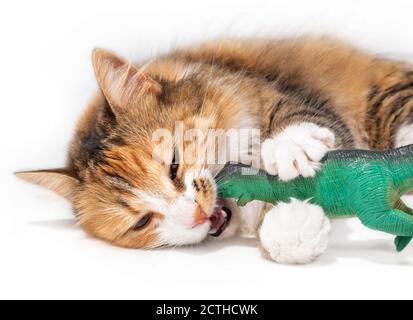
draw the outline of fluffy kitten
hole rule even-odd
[[[238,233],[257,236],[264,254],[273,260],[284,263],[304,263],[312,261],[325,250],[330,226],[320,207],[296,200],[272,206],[254,202],[241,210],[233,202],[217,199],[216,186],[213,178],[222,167],[222,163],[209,163],[206,159],[212,150],[228,152],[226,143],[204,139],[212,129],[232,129],[255,128],[260,130],[261,152],[258,143],[249,142],[231,152],[237,154],[248,163],[261,154],[262,164],[267,171],[285,180],[293,179],[300,175],[312,176],[319,167],[319,161],[330,148],[362,148],[382,149],[413,142],[412,110],[413,106],[413,71],[410,65],[374,57],[330,39],[301,38],[288,40],[223,40],[176,51],[146,63],[134,65],[106,50],[96,50],[93,54],[93,63],[100,91],[85,112],[78,126],[71,147],[67,166],[63,169],[19,173],[20,177],[53,190],[71,201],[77,218],[86,231],[93,236],[119,246],[134,248],[152,248],[192,244],[204,241],[211,235],[225,237]],[[197,128],[203,136],[196,151],[175,131],[178,122],[184,131]],[[171,142],[159,145],[153,138],[160,128],[173,133]],[[198,160],[190,162],[182,155],[189,154]]]

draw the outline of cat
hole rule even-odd
[[[326,250],[331,226],[320,207],[297,199],[271,206],[257,201],[239,209],[232,200],[218,199],[214,178],[225,164],[209,163],[205,160],[213,146],[222,151],[227,148],[222,142],[201,140],[195,155],[199,161],[190,163],[182,159],[189,147],[175,132],[177,122],[185,132],[195,128],[206,136],[210,129],[230,130],[259,129],[259,141],[233,151],[249,161],[255,156],[266,171],[284,180],[313,176],[320,167],[320,161],[330,149],[366,148],[379,150],[413,143],[413,69],[410,64],[371,55],[340,41],[324,37],[303,37],[291,39],[222,39],[180,49],[139,64],[133,64],[107,50],[95,49],[92,59],[95,73],[100,89],[81,118],[70,148],[67,167],[59,169],[19,172],[19,177],[52,190],[71,202],[77,219],[88,234],[120,247],[149,249],[170,246],[197,244],[212,238],[223,239],[237,235],[257,237],[262,254],[277,262],[296,264],[312,262]],[[173,133],[171,142],[159,146],[153,138],[159,128]]]

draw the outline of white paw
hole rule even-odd
[[[290,126],[272,139],[267,139],[263,144],[261,153],[265,170],[272,175],[278,175],[281,180],[287,181],[296,178],[301,175],[304,177],[309,177],[314,176],[316,171],[320,166],[320,161],[330,149],[334,147],[335,139],[333,132],[326,128],[320,127],[312,123],[304,123]]]
[[[280,203],[267,213],[259,232],[260,241],[265,255],[276,262],[284,264],[304,264],[312,262],[322,254],[327,249],[329,236],[331,225],[329,220],[319,206],[294,199],[289,203]]]
[[[398,129],[396,136],[395,143],[396,147],[400,147],[408,145],[413,143],[413,124],[407,124],[409,125],[405,125]]]

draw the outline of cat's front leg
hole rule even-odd
[[[321,207],[302,201],[291,199],[290,203],[279,203],[268,210],[262,218],[262,222],[258,230],[259,246],[264,256],[269,259],[282,264],[306,264],[311,262],[323,254],[328,245],[329,235],[331,228],[329,220],[325,215]]]
[[[290,264],[303,264],[312,262],[326,250],[331,226],[321,207],[302,201],[292,199],[290,203],[280,203],[273,207],[265,213],[258,231],[261,250],[266,257],[279,263]],[[278,175],[281,180],[287,181],[301,176],[306,177],[314,176],[316,172],[320,167],[320,161],[330,149],[334,148],[335,140],[335,135],[330,129],[321,127],[313,123],[305,122],[289,126],[272,138],[265,140],[262,149],[262,159],[265,169],[271,174]]]
[[[275,136],[264,141],[261,152],[264,167],[267,172],[274,175],[278,175],[281,180],[287,181],[301,176],[306,177],[314,176],[316,171],[320,166],[320,161],[330,149],[334,148],[335,140],[335,135],[330,129],[321,127],[313,123],[305,122],[298,124],[289,126]]]

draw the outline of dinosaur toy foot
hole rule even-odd
[[[412,238],[413,237],[401,236],[397,236],[395,239],[395,245],[398,252],[402,252],[408,245],[411,242]]]

